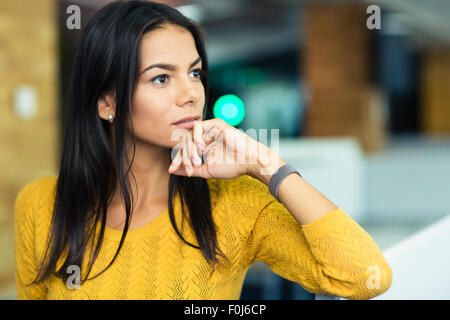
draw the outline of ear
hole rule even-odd
[[[115,99],[112,93],[108,92],[101,95],[98,101],[98,113],[100,118],[105,120],[109,120],[109,116],[111,113],[115,119],[115,114],[116,108]]]

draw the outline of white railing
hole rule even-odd
[[[391,287],[383,294],[373,299],[392,300],[427,300],[431,299],[442,300],[446,300],[450,299],[450,214],[390,248],[384,251],[383,254],[388,262],[392,270],[393,276]]]

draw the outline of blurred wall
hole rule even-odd
[[[0,143],[1,147],[0,158],[0,295],[8,294],[12,289],[14,284],[13,223],[14,201],[20,189],[27,183],[43,175],[55,173],[57,164],[58,130],[57,37],[55,12],[56,0],[26,0],[14,1],[0,0]],[[19,91],[23,86],[27,86],[25,90]]]

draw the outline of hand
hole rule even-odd
[[[188,129],[177,129],[174,133],[182,140],[174,149],[178,151],[171,164],[168,172],[176,175],[201,177],[207,179],[215,178],[220,179],[231,179],[246,174],[252,175],[259,167],[261,156],[257,157],[262,151],[274,155],[271,149],[253,139],[242,131],[231,126],[223,120],[218,118],[202,121],[195,121],[193,129],[193,138]],[[202,165],[202,157],[205,163]]]

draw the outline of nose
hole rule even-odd
[[[195,104],[199,98],[200,92],[200,86],[196,85],[191,78],[182,78],[184,79],[180,80],[180,84],[179,89],[177,95],[177,105],[182,106],[189,104]]]

